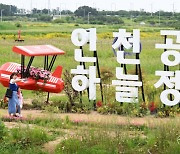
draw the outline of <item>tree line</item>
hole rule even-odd
[[[89,17],[89,23],[94,24],[124,24],[124,20],[125,18],[130,19],[134,22],[146,22],[151,25],[154,25],[160,22],[162,26],[166,25],[178,28],[180,27],[180,13],[169,12],[163,11],[158,11],[153,13],[144,11],[143,9],[139,11],[127,11],[123,10],[113,11],[108,11],[102,10],[100,11],[95,8],[94,8],[87,6],[82,6],[73,12],[69,10],[63,10],[57,9],[49,10],[45,8],[44,9],[40,9],[34,8],[30,11],[29,12],[23,9],[20,9],[15,6],[11,5],[0,4],[0,10],[3,10],[3,16],[7,17],[6,19],[11,19],[10,17],[8,18],[7,16],[25,16],[28,18],[34,18],[38,20],[39,21],[49,21],[49,22],[53,20],[53,16],[59,16],[61,17],[53,22],[60,23],[66,22],[71,23],[87,23]]]

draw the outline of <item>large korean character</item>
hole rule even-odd
[[[89,84],[89,79],[88,81],[87,75],[89,74],[89,70],[85,69],[84,69],[83,65],[78,65],[76,69],[71,69],[71,74],[78,74],[74,76],[72,80],[72,86],[76,91],[80,91],[79,92],[84,90],[88,88]]]
[[[162,63],[166,65],[167,66],[175,66],[180,64],[180,55],[179,51],[175,51],[177,50],[180,49],[180,44],[173,44],[173,39],[171,38],[166,38],[166,43],[164,44],[156,44],[156,48],[162,49],[166,49],[166,51],[161,55],[161,59]],[[161,33],[161,35],[173,35],[177,37],[176,42],[176,43],[180,43],[180,31],[168,31],[162,30]],[[169,56],[174,57],[174,60],[170,60]],[[176,49],[176,50],[172,50],[172,49]]]
[[[91,28],[87,30],[83,29],[76,29],[72,32],[71,39],[72,43],[76,46],[81,47],[87,44],[88,42],[89,44],[89,50],[92,51],[96,51],[96,41],[97,39],[96,34],[96,30],[95,28]]]
[[[117,51],[117,59],[119,63],[124,64],[140,64],[140,60],[138,59],[126,59],[124,55],[125,55],[125,51],[124,50],[123,51],[121,47],[122,45],[125,49],[129,49],[133,48],[133,53],[140,53],[140,31],[136,29],[134,30],[133,31],[133,36],[129,33],[127,33],[125,29],[119,29],[119,32],[117,33],[113,33],[113,35],[116,39],[117,38],[113,45],[112,44],[113,49],[117,49],[120,51]]]
[[[72,82],[72,87],[77,91],[82,91],[88,88],[89,86],[89,100],[96,100],[96,84],[99,83],[100,83],[100,78],[96,78],[96,68],[95,66],[91,66],[90,65],[89,70],[85,70],[82,65],[77,66],[77,69],[72,69],[71,72],[73,74],[80,74],[82,75],[77,75],[73,77]],[[85,75],[88,75],[89,73],[89,80],[88,77]]]
[[[179,83],[180,75],[180,71],[175,71],[175,75],[173,71],[156,71],[156,75],[161,77],[160,78],[159,80],[155,85],[155,87],[158,88],[164,84],[169,88],[171,88],[166,90],[165,90],[161,93],[160,98],[163,104],[167,105],[168,106],[173,106],[178,104],[179,102],[180,104],[180,91],[179,93],[180,87],[180,81]],[[174,96],[174,98],[171,102],[171,100],[169,100],[168,95],[170,95],[170,94]],[[175,87],[175,89],[171,89],[173,88]]]
[[[175,44],[173,43],[173,39],[171,38],[166,38],[165,42],[167,43],[163,44],[156,44],[156,48],[163,49],[168,49],[166,50],[171,49],[180,49],[180,44]],[[175,36],[176,36],[176,43],[180,43],[180,31],[165,30],[161,30],[161,35],[168,36],[168,35]]]
[[[123,102],[134,103],[138,102],[138,87],[142,86],[142,82],[139,82],[138,79],[138,75],[127,75],[123,74],[123,68],[119,67],[117,67],[116,70],[116,78],[120,80],[114,80],[113,79],[112,84],[116,86],[116,100],[119,102]],[[126,81],[121,81],[124,80]]]
[[[118,33],[116,32],[113,33],[113,37],[117,38],[113,45],[111,46],[115,49],[119,49],[117,50],[121,49],[122,48],[120,48],[122,44],[125,49],[129,49],[133,48],[133,53],[140,53],[140,30],[136,29],[133,30],[133,35],[130,34],[132,33],[127,33],[125,29],[119,29],[119,32]],[[119,50],[121,51],[123,50]]]

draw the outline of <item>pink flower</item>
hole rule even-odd
[[[84,122],[81,120],[74,120],[73,123],[78,124]]]

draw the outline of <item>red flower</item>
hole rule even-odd
[[[102,107],[103,104],[102,101],[98,101],[97,100],[96,105],[97,108]]]
[[[154,112],[156,108],[155,103],[153,102],[151,102],[149,106],[149,110],[152,112]]]

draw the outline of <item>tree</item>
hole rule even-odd
[[[0,4],[0,10],[4,9],[2,10],[4,10],[3,13],[4,16],[10,16],[15,14],[16,12],[17,14],[17,7],[12,5],[10,5]]]
[[[42,12],[44,14],[48,14],[48,9],[43,9]]]
[[[83,17],[87,16],[90,11],[92,16],[93,14],[94,16],[98,15],[98,11],[94,8],[87,6],[82,6],[80,7],[74,12],[75,16],[82,17]]]

